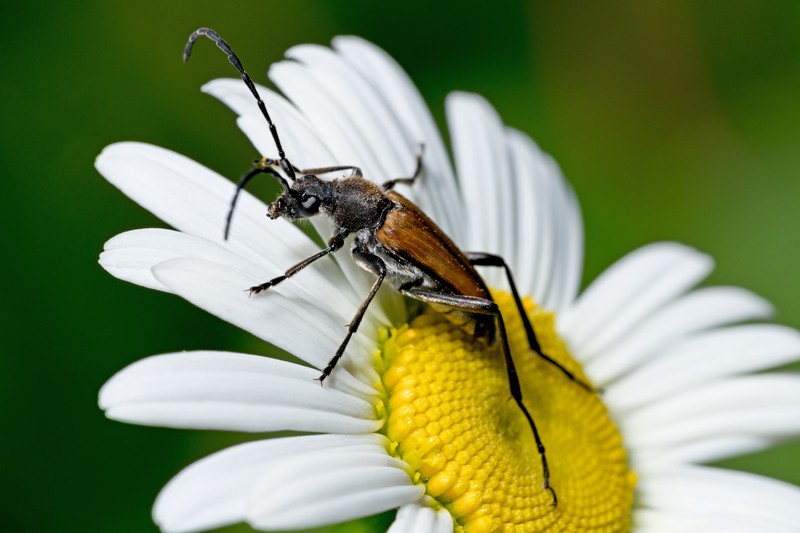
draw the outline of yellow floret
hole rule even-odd
[[[454,516],[458,532],[623,532],[629,530],[635,475],[629,470],[622,440],[598,394],[590,393],[565,377],[562,372],[530,351],[521,322],[509,294],[494,293],[506,322],[509,340],[527,408],[532,413],[546,448],[551,475],[550,481],[558,495],[558,505],[553,507],[551,494],[542,488],[542,463],[529,425],[510,395],[506,371],[499,345],[488,346],[486,340],[472,337],[430,309],[396,332],[383,343],[383,383],[387,396],[384,403],[388,418],[383,431],[393,443],[392,452],[410,465],[430,496]],[[528,299],[525,305],[544,352],[585,381],[585,377],[555,332],[553,315],[538,308]]]

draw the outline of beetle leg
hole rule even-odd
[[[530,348],[543,359],[557,368],[567,377],[585,389],[590,392],[601,392],[600,390],[576,377],[574,374],[548,355],[544,353],[538,340],[534,329],[525,311],[518,291],[514,282],[510,268],[501,256],[479,252],[465,252],[466,257],[473,266],[492,266],[504,268],[509,285],[519,314],[522,320]]]
[[[360,254],[364,260],[368,261],[372,267],[370,270],[376,273],[378,277],[373,284],[371,289],[367,296],[360,306],[351,322],[347,326],[347,334],[334,355],[323,370],[319,378],[317,378],[321,386],[325,379],[329,376],[341,358],[352,336],[357,330],[368,307],[377,293],[386,275],[386,267],[383,261],[375,255]]]
[[[300,169],[292,165],[293,170],[296,174],[305,175],[309,174],[314,175],[318,175],[343,170],[351,170],[351,176],[362,177],[364,176],[360,167],[350,165],[323,167],[319,167],[304,169]],[[279,160],[264,157],[260,159],[255,160],[254,164],[259,167],[273,167],[280,166]]]
[[[424,144],[420,143],[420,150],[416,157],[416,169],[411,177],[393,179],[383,183],[382,187],[384,191],[387,191],[393,189],[395,185],[400,184],[413,185],[414,181],[420,176],[423,168],[422,153],[424,149]]]
[[[543,473],[543,488],[551,493],[553,507],[558,502],[555,490],[550,485],[550,474],[544,445],[532,416],[528,411],[522,400],[522,393],[519,380],[508,343],[504,321],[499,308],[495,302],[484,298],[462,295],[444,294],[416,288],[400,290],[404,294],[412,298],[428,303],[449,306],[472,314],[489,315],[494,318],[500,343],[504,357],[511,395],[526,418],[532,430],[536,445],[541,458]]]
[[[352,171],[351,176],[358,177],[363,177],[362,171],[360,167],[349,165],[339,166],[322,167],[303,169],[297,172],[305,175],[306,174],[318,175],[343,170],[348,170]]]
[[[276,285],[295,274],[307,266],[330,253],[335,252],[341,248],[344,244],[344,240],[349,232],[345,232],[334,235],[328,241],[329,245],[326,248],[302,261],[288,269],[284,274],[259,285],[247,289],[251,295],[260,293]]]
[[[254,167],[259,168],[267,167],[276,168],[282,169],[281,165],[280,160],[267,157],[262,157],[253,161]],[[290,165],[295,174],[302,174],[303,171],[291,163]]]

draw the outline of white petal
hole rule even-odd
[[[516,242],[513,202],[510,196],[512,187],[510,158],[503,140],[505,128],[494,110],[482,97],[465,93],[451,93],[446,100],[447,117],[451,135],[455,162],[461,185],[461,192],[467,212],[468,240],[462,246],[469,251],[482,252],[503,255],[511,249],[511,243]],[[481,272],[489,284],[495,286],[505,286],[503,272],[497,268]],[[514,258],[510,256],[509,260],[513,265]]]
[[[97,158],[96,165],[100,173],[132,199],[178,230],[208,239],[251,259],[262,257],[267,254],[257,254],[257,250],[269,249],[269,256],[284,263],[293,264],[317,251],[317,246],[299,230],[286,221],[280,220],[268,224],[264,219],[265,205],[246,193],[239,198],[234,223],[241,231],[232,232],[229,241],[223,241],[224,222],[234,190],[233,183],[190,159],[165,149],[141,143],[125,142],[107,146]]]
[[[787,327],[769,324],[755,324],[732,327],[704,332],[676,342],[665,343],[666,348],[652,354],[652,360],[624,377],[608,389],[604,399],[617,412],[625,412],[658,400],[680,394],[683,390],[701,385],[722,377],[758,371],[789,363],[800,358],[800,332]],[[719,310],[719,314],[724,316],[725,312]]]
[[[340,107],[335,94],[314,79],[313,73],[302,65],[292,61],[282,61],[271,66],[269,76],[291,100],[311,127],[324,142],[336,159],[332,164],[353,165],[360,166],[366,175],[380,182],[382,173],[382,166],[379,159],[369,148],[369,141],[359,127],[356,121],[360,116],[360,112],[355,118]]]
[[[294,437],[257,441],[232,447],[212,455],[193,464],[185,469],[169,482],[159,495],[153,510],[153,518],[163,531],[174,533],[201,531],[245,520],[249,498],[256,483],[286,458],[320,450],[328,450],[333,455],[342,449],[354,451],[375,448],[384,450],[387,444],[385,437],[373,435],[326,435]]]
[[[213,267],[214,276],[198,280],[184,279],[179,271],[171,274],[182,287],[180,294],[193,303],[203,306],[209,311],[286,350],[303,357],[298,351],[305,341],[313,344],[306,347],[307,353],[313,353],[318,357],[310,362],[320,368],[325,365],[323,352],[312,342],[320,336],[299,334],[300,328],[307,328],[318,334],[320,329],[327,331],[329,339],[339,338],[328,352],[332,356],[345,334],[343,325],[350,321],[359,303],[343,303],[336,288],[330,289],[330,282],[311,271],[297,275],[319,290],[318,294],[311,293],[308,285],[289,280],[262,295],[248,299],[243,289],[278,274],[280,270],[273,270],[269,276],[261,273],[263,269],[213,242],[186,234],[167,230],[139,230],[125,233],[112,239],[106,246],[118,257],[120,253],[131,259],[139,252],[152,248],[154,252],[141,254],[142,258],[163,259],[170,254],[188,254],[186,260]],[[163,271],[172,264],[174,271],[177,259],[153,265],[140,261],[135,267],[148,270],[147,274],[135,274],[142,281],[150,275],[163,290],[173,291],[154,276],[152,272]],[[208,297],[215,293],[211,286],[215,279],[239,279],[248,284],[236,287],[231,282],[215,287],[223,293],[216,302]],[[362,323],[363,331],[374,333],[377,326],[371,308]],[[375,382],[375,374],[369,367],[356,364],[360,376],[368,383]],[[354,346],[362,345],[362,350],[372,351],[374,345],[361,334],[356,334],[352,342]],[[245,309],[253,304],[269,310],[267,315],[276,318],[272,321],[258,320],[259,312],[262,319],[266,316],[255,308]],[[246,310],[245,315],[237,315],[229,305],[223,314],[220,310],[226,301],[236,303],[235,309]],[[132,279],[136,271],[129,261],[121,272]],[[334,380],[346,380],[344,371],[340,377],[334,372]],[[288,330],[279,326],[288,322],[293,326]],[[362,386],[350,380],[350,386]],[[248,322],[247,314],[254,318]],[[296,332],[293,337],[288,331]],[[351,363],[346,362],[343,369]]]
[[[253,490],[248,511],[248,522],[256,528],[269,529],[300,529],[341,522],[375,514],[416,501],[424,494],[424,486],[414,485],[405,470],[408,466],[381,450],[370,451],[342,451],[334,456],[326,450],[284,459],[262,478]]]
[[[240,288],[252,286],[257,280],[242,272],[199,259],[175,259],[157,265],[154,270],[155,277],[174,292],[199,307],[291,353],[318,368],[324,367],[335,352],[345,335],[344,324],[338,323],[329,315],[314,305],[295,300],[289,300],[279,293],[250,297]],[[359,387],[359,383],[376,383],[377,376],[370,363],[376,342],[367,338],[364,334],[359,333],[354,336],[340,364],[332,375],[330,385]],[[347,371],[354,371],[361,377],[361,381],[350,379]]]
[[[773,524],[765,524],[758,519],[724,516],[717,514],[712,515],[704,514],[697,515],[691,512],[676,513],[668,511],[662,512],[644,508],[634,508],[633,513],[634,533],[671,533],[689,531],[701,531],[705,533],[752,533],[756,531],[760,533],[791,533],[786,527]]]
[[[99,264],[107,271],[117,278],[149,288],[169,292],[168,288],[156,280],[151,271],[153,265],[182,256],[182,251],[153,246],[162,233],[170,230],[152,229],[146,229],[122,233],[105,242],[104,249],[99,258]],[[209,242],[202,239],[187,235],[187,240]],[[134,235],[134,244],[129,243],[128,239]],[[144,238],[138,240],[139,235]]]
[[[583,266],[583,224],[580,209],[575,192],[563,176],[559,167],[553,158],[541,152],[543,176],[550,185],[554,208],[550,210],[553,225],[557,228],[553,254],[553,278],[549,285],[550,289],[543,304],[547,309],[559,311],[572,304],[576,297],[580,285]]]
[[[206,239],[258,265],[264,265],[266,272],[282,272],[291,266],[319,251],[319,247],[297,228],[283,219],[272,221],[265,220],[266,206],[245,192],[240,196],[228,242],[222,239],[225,219],[234,190],[234,185],[219,175],[183,156],[151,145],[127,142],[115,144],[105,148],[96,161],[97,168],[107,179],[138,203],[180,231]],[[347,285],[334,262],[322,260],[303,273],[305,289],[309,294],[327,294],[326,299],[351,302],[355,307],[360,302]]]
[[[675,243],[656,243],[636,250],[605,271],[579,298],[572,307],[565,310],[557,325],[560,333],[565,337],[574,353],[581,361],[590,359],[607,347],[616,344],[636,325],[657,309],[678,296],[706,276],[713,266],[709,257],[685,246]],[[592,373],[588,372],[597,382],[604,383]]]
[[[764,449],[775,444],[775,439],[760,436],[746,435],[723,435],[698,439],[665,449],[653,450],[633,451],[632,458],[632,464],[641,465],[646,469],[652,466],[662,466],[666,464],[685,463],[694,463],[698,464],[707,463],[724,458],[744,455]]]
[[[247,260],[216,243],[206,239],[175,231],[160,229],[145,229],[126,232],[107,241],[99,263],[114,275],[123,279],[161,290],[169,290],[152,275],[152,268],[166,260],[178,258],[191,258],[200,259],[246,273],[256,279],[265,281],[283,273],[289,265],[278,265],[266,258],[260,265]],[[290,301],[303,300],[327,312],[339,322],[348,323],[360,302],[348,289],[348,285],[335,265],[326,257],[296,276],[269,290],[286,296]],[[240,287],[238,293],[247,288]]]
[[[258,356],[220,352],[194,352],[159,355],[142,360],[121,371],[105,384],[100,393],[100,405],[110,418],[133,423],[172,427],[257,432],[288,430],[345,433],[363,433],[375,431],[382,425],[369,401],[328,386],[323,388],[314,379],[319,376],[319,371],[286,362]]]
[[[469,215],[468,220],[471,238],[467,246],[469,250],[496,253],[504,257],[514,272],[523,293],[530,294],[545,308],[558,310],[573,300],[579,281],[582,257],[582,225],[575,198],[552,159],[541,152],[529,138],[517,131],[506,129],[490,105],[476,95],[453,93],[447,99],[448,117],[452,134],[457,167],[463,183],[462,192]],[[483,274],[493,286],[506,286],[502,270],[483,270]]]
[[[204,238],[176,231],[164,229],[149,228],[124,232],[107,241],[101,254],[99,262],[108,271],[119,278],[163,291],[170,291],[153,276],[152,269],[157,264],[173,259],[184,257],[202,258],[207,261],[256,275],[268,275],[262,273],[264,269],[229,251],[219,244]],[[269,265],[274,273],[274,265]]]
[[[406,177],[411,175],[415,166],[415,159],[421,139],[412,140],[407,138],[385,102],[358,70],[329,48],[313,45],[302,45],[291,48],[286,55],[302,64],[316,86],[323,90],[332,99],[332,104],[352,122],[350,128],[358,132],[363,140],[362,145],[370,153],[376,164],[371,173],[365,173],[366,177],[379,183],[395,177]]]
[[[281,95],[261,85],[256,84],[257,89],[265,103],[277,128],[281,142],[291,162],[301,168],[333,165],[336,161],[334,156],[305,119],[292,104]],[[254,98],[241,79],[231,79],[223,78],[210,81],[201,88],[202,91],[217,98],[234,111],[239,117],[237,123],[262,156],[277,157],[277,150],[265,120],[258,107]]]
[[[531,295],[538,304],[549,310],[560,311],[574,300],[579,286],[583,259],[583,231],[580,210],[574,193],[554,160],[525,135],[514,130],[508,130],[507,135],[514,162],[514,191],[517,204],[515,220],[518,227],[517,240],[514,244],[518,249],[518,263],[515,267],[523,293]]]
[[[352,67],[359,71],[365,80],[374,87],[375,93],[383,98],[384,103],[391,111],[411,144],[411,148],[416,154],[417,144],[422,141],[425,145],[423,157],[424,173],[414,188],[420,190],[415,196],[416,202],[457,243],[463,244],[466,229],[463,225],[465,213],[460,201],[453,172],[439,131],[427,106],[411,80],[398,64],[384,51],[368,42],[356,37],[337,37],[334,41],[334,47]]]
[[[454,527],[453,518],[447,510],[442,508],[437,511],[428,505],[417,503],[412,503],[403,506],[399,509],[395,520],[390,527],[387,533],[451,533]]]
[[[642,475],[638,489],[641,506],[672,515],[702,518],[713,524],[721,519],[729,523],[742,523],[756,528],[749,531],[773,531],[788,532],[795,531],[800,520],[800,490],[792,485],[750,474],[706,467],[684,466],[658,472],[648,472]]]
[[[514,189],[517,203],[517,211],[515,219],[518,229],[515,246],[518,247],[514,271],[520,291],[524,294],[532,296],[538,305],[543,305],[551,282],[553,263],[553,250],[557,243],[558,236],[552,220],[553,207],[550,196],[551,188],[545,172],[541,152],[529,138],[520,132],[509,130],[509,145],[515,181]]]
[[[533,292],[537,282],[537,276],[541,276],[541,270],[537,264],[541,257],[539,250],[545,240],[554,237],[547,229],[544,213],[539,202],[542,197],[537,191],[540,177],[537,171],[537,150],[532,140],[526,135],[515,130],[507,130],[512,172],[515,182],[516,213],[514,217],[518,230],[516,257],[512,267],[516,284],[521,294],[533,297],[536,302],[540,303],[539,295]]]
[[[664,351],[678,345],[689,334],[722,325],[739,321],[765,318],[770,315],[772,309],[768,302],[746,290],[730,287],[711,287],[694,291],[668,304],[645,320],[625,338],[606,349],[593,365],[595,379],[602,379],[606,382],[634,369],[637,365],[644,364],[643,370],[652,367],[651,362],[663,356]],[[635,395],[626,395],[629,387],[625,385],[624,392],[613,394],[626,397],[625,401],[634,401]],[[628,382],[629,378],[622,378],[622,382]]]
[[[777,440],[800,433],[800,377],[786,374],[765,374],[741,377],[705,384],[694,389],[661,401],[630,414],[620,421],[627,445],[633,450],[647,450],[656,453],[670,450],[676,446],[715,436],[739,435],[762,436]]]

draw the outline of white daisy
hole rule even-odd
[[[770,305],[746,290],[728,287],[693,288],[712,270],[712,259],[679,243],[655,243],[620,260],[578,296],[583,248],[581,215],[575,196],[554,162],[524,134],[505,127],[488,103],[475,95],[455,93],[446,100],[456,174],[429,112],[407,75],[383,52],[358,38],[336,38],[332,47],[298,46],[269,75],[288,99],[260,86],[291,162],[302,168],[354,163],[377,182],[411,173],[420,143],[425,143],[424,176],[407,193],[464,249],[498,253],[510,263],[545,351],[605,391],[602,396],[587,393],[529,351],[500,272],[484,271],[506,318],[526,403],[540,427],[560,503],[554,507],[542,485],[541,465],[529,429],[510,396],[501,356],[430,310],[412,317],[405,301],[389,289],[382,289],[325,388],[314,381],[343,338],[348,323],[373,280],[343,252],[318,262],[265,294],[250,298],[242,290],[272,278],[320,248],[286,220],[265,220],[266,205],[246,193],[240,200],[228,242],[222,239],[225,215],[235,187],[229,180],[174,152],[137,142],[111,145],[97,158],[97,170],[124,193],[178,230],[144,229],[120,234],[108,242],[99,262],[120,279],[175,294],[306,361],[309,367],[254,355],[214,352],[175,353],[150,357],[121,371],[101,389],[100,404],[110,418],[138,424],[251,432],[290,430],[320,434],[261,440],[223,450],[186,468],[167,485],[155,503],[154,519],[165,532],[199,531],[243,521],[263,530],[308,528],[398,509],[392,532],[521,530],[526,531],[731,531],[790,532],[800,523],[800,489],[760,476],[708,467],[700,464],[762,449],[800,432],[800,380],[796,375],[756,372],[800,359],[800,335],[787,327],[747,322],[769,317]],[[235,110],[239,124],[261,155],[277,155],[254,99],[240,80],[215,80],[202,88]],[[313,222],[324,239],[331,234],[325,222]]]

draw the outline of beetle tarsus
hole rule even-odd
[[[552,497],[552,499],[551,506],[556,507],[558,504],[558,499],[555,490],[549,485],[550,484],[546,482],[543,484],[543,488],[551,493]]]
[[[271,280],[256,286],[251,287],[247,290],[251,296],[259,294],[265,291],[281,282],[289,276],[283,275],[275,278]]]

